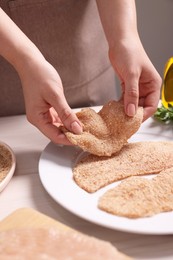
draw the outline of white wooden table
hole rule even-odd
[[[31,207],[69,226],[82,232],[111,242],[121,251],[136,259],[173,259],[173,235],[146,235],[132,234],[109,229],[96,225],[79,218],[66,210],[55,202],[47,193],[41,184],[38,172],[38,165],[40,154],[49,142],[47,138],[40,133],[37,129],[27,122],[25,115],[17,116],[0,118],[0,140],[8,144],[13,150],[16,156],[17,161],[17,165],[15,173],[12,179],[5,189],[0,194],[0,221],[18,208],[27,207]],[[173,140],[173,125],[164,125],[150,119],[141,126],[141,131],[146,133],[155,135],[156,140],[161,132],[165,139]]]

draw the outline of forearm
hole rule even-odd
[[[36,57],[42,59],[43,57],[39,50],[38,49],[28,38],[16,25],[6,14],[0,7],[0,55],[2,56],[12,64],[18,72],[19,74],[23,69],[23,67],[25,63],[32,60]]]
[[[82,132],[82,128],[79,120],[69,106],[64,95],[62,83],[58,73],[49,62],[47,62],[39,50],[15,24],[0,8],[0,55],[1,55],[12,64],[17,71],[20,77],[23,89],[27,119],[51,140],[56,143],[66,144],[70,144],[69,142],[59,129],[59,123],[63,124],[69,131],[78,134]]]
[[[97,3],[100,16],[101,20],[110,48],[114,46],[117,42],[128,38],[132,36],[132,34],[136,36],[138,34],[137,30],[136,13],[135,1],[133,0],[97,0]]]

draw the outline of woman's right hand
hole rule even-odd
[[[53,142],[59,144],[71,144],[60,130],[58,126],[63,125],[70,131],[74,133],[78,134],[82,132],[82,128],[80,122],[75,114],[71,109],[68,104],[65,98],[62,83],[60,78],[57,72],[52,65],[47,62],[43,57],[39,57],[39,58],[27,61],[21,70],[19,74],[22,82],[24,97],[25,101],[26,113],[28,121],[35,126],[45,135]]]
[[[22,83],[26,109],[27,119],[34,125],[46,136],[55,143],[64,144],[70,144],[63,133],[59,130],[58,126],[62,124],[70,131],[77,134],[82,132],[82,128],[78,119],[69,106],[64,95],[62,83],[57,71],[48,63],[35,45],[6,14],[0,7],[0,53],[8,62],[12,64],[18,73]]]

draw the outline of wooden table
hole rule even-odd
[[[37,210],[73,228],[82,232],[111,242],[122,252],[136,259],[173,259],[173,235],[143,235],[126,233],[105,228],[86,221],[72,214],[56,203],[46,192],[41,183],[38,173],[38,165],[40,154],[49,142],[47,138],[40,133],[37,129],[27,122],[25,115],[20,116],[6,117],[0,118],[0,140],[8,144],[13,150],[16,156],[17,161],[17,165],[15,173],[12,179],[5,189],[0,194],[0,221],[18,208],[29,207]],[[152,119],[148,119],[141,127],[141,132],[143,132],[154,135],[156,140],[162,132],[165,140],[173,140],[173,125],[167,125],[156,122]]]

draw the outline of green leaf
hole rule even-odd
[[[158,108],[154,115],[155,118],[160,121],[167,123],[173,122],[173,106],[169,104],[168,103],[168,108],[165,108],[162,103],[161,107]]]

